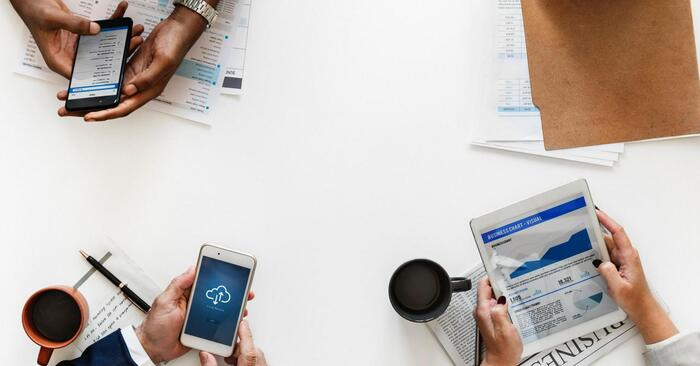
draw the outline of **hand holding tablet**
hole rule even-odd
[[[523,347],[517,328],[515,328],[508,318],[508,306],[504,297],[497,299],[493,298],[493,293],[491,285],[487,278],[482,278],[477,285],[477,304],[473,312],[474,317],[478,325],[480,335],[486,347],[486,353],[481,364],[482,366],[495,365],[515,365],[519,363]]]
[[[604,241],[590,194],[585,180],[579,180],[472,220],[471,225],[474,236],[496,297],[504,296],[508,304],[508,312],[523,341],[523,355],[532,354],[625,319],[626,315],[609,295],[606,282],[593,265],[594,260],[609,262],[610,258]]]
[[[593,262],[599,272],[609,286],[608,293],[638,326],[646,344],[653,344],[669,338],[679,332],[664,310],[653,296],[647,283],[639,254],[632,244],[624,229],[604,212],[597,210],[597,216],[600,223],[608,230],[609,234],[603,236],[612,262]]]

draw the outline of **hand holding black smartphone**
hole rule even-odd
[[[118,18],[98,21],[101,29],[97,35],[83,35],[79,36],[65,107],[69,111],[90,111],[106,109],[115,107],[119,104],[123,80],[123,76],[127,59],[133,24],[131,18]]]

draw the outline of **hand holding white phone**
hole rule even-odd
[[[240,322],[244,314],[246,304],[257,262],[255,258],[251,255],[215,246],[206,244],[201,247],[197,263],[195,279],[187,306],[185,321],[180,336],[181,343],[186,346],[226,357],[232,355],[234,348]]]

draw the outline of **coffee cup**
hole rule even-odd
[[[31,340],[41,347],[37,360],[38,364],[44,366],[48,364],[53,350],[67,346],[77,338],[87,323],[89,314],[87,302],[81,293],[75,289],[67,286],[50,286],[36,292],[28,299],[23,308],[22,315],[22,322],[24,330]]]
[[[414,259],[403,264],[396,269],[389,282],[389,299],[395,311],[404,318],[412,322],[421,323],[431,321],[443,314],[450,303],[453,292],[463,292],[471,289],[471,281],[464,277],[450,277],[446,271],[436,262],[426,259]]]

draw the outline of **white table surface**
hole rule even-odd
[[[468,219],[580,177],[588,178],[596,203],[625,226],[642,256],[649,280],[660,290],[681,330],[700,330],[698,279],[700,275],[700,138],[629,144],[620,163],[613,169],[472,147],[468,144],[479,95],[479,69],[488,1],[283,1],[255,0],[252,8],[244,97],[222,97],[212,128],[145,109],[118,121],[91,124],[56,117],[55,85],[13,74],[21,46],[23,25],[7,1],[0,3],[0,42],[3,46],[0,71],[0,244],[2,252],[1,364],[33,365],[38,348],[24,335],[20,322],[21,306],[30,293],[44,285],[73,283],[82,270],[76,250],[95,240],[112,237],[162,286],[194,262],[199,244],[209,241],[255,253],[260,265],[253,285],[258,297],[248,306],[255,339],[273,365],[448,365],[449,360],[426,326],[407,323],[394,313],[387,298],[387,282],[396,265],[416,257],[433,258],[455,275],[479,261],[467,223]],[[599,364],[642,364],[642,341],[638,336],[601,360]],[[192,354],[172,365],[199,365]]]

